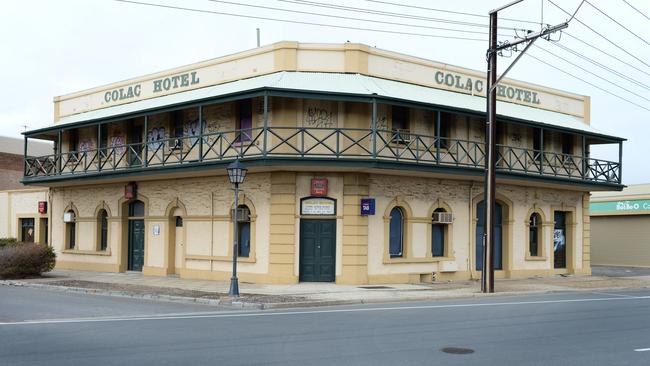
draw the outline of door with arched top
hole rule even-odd
[[[144,238],[145,234],[144,211],[144,202],[136,200],[128,204],[128,270],[135,271],[141,271],[144,265],[145,251]]]
[[[503,206],[497,202],[495,204],[495,216],[494,220],[495,224],[494,231],[494,242],[495,248],[493,261],[495,269],[499,270],[503,269],[502,253],[503,223]],[[485,229],[485,205],[483,200],[477,206],[477,218],[476,235],[476,270],[482,270],[483,247],[482,246]]]

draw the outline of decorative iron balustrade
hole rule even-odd
[[[198,136],[186,136],[146,142],[104,147],[82,151],[74,151],[33,158],[26,158],[24,174],[26,181],[36,181],[42,177],[85,175],[91,173],[125,171],[153,167],[173,167],[189,164],[229,161],[239,158],[284,158],[350,160],[367,160],[381,162],[402,162],[416,165],[484,169],[485,147],[483,142],[444,138],[399,131],[345,128],[269,127],[208,133]],[[588,182],[620,184],[620,163],[579,156],[501,145],[497,145],[497,171],[536,176],[565,178]]]

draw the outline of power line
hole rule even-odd
[[[611,92],[592,83],[587,81],[564,70],[547,62],[536,57],[529,53],[525,55],[534,59],[541,63],[542,63],[565,74],[583,82],[593,87],[622,100],[641,108],[645,110],[650,111],[650,109],[643,106]]]
[[[577,18],[574,19],[584,26],[604,39],[608,42],[621,50],[642,63],[650,68],[650,64],[647,63],[641,59],[632,54],[620,46],[589,26]],[[571,16],[571,14],[566,11],[551,0],[548,0],[550,3],[568,15]]]
[[[650,17],[649,17],[635,7],[625,0],[621,0],[625,3],[630,7],[643,16],[647,19],[650,20]]]
[[[487,15],[455,11],[434,8],[424,7],[412,5],[408,5],[397,3],[385,1],[375,0],[367,0],[365,1],[384,4],[397,6],[417,9],[434,11],[453,14],[470,16],[477,17],[486,18],[490,17]],[[532,21],[519,19],[508,18],[504,18],[500,17],[499,20],[503,20],[520,22],[532,24],[539,25],[539,22]]]
[[[344,19],[356,21],[368,22],[402,26],[418,28],[440,30],[476,34],[487,35],[488,32],[457,29],[450,28],[436,27],[395,22],[365,19],[345,16],[340,15],[324,14],[288,9],[249,4],[218,0],[207,0],[212,2],[247,7],[279,11],[300,14],[319,16],[340,19]],[[510,35],[501,35],[505,37]]]
[[[563,34],[572,38],[591,48],[600,52],[603,54],[608,56],[634,69],[650,77],[650,73],[647,72],[642,70],[634,65],[631,64],[613,55],[602,50],[602,49],[595,46],[567,32],[563,32]]]
[[[534,47],[552,55],[583,71],[588,73],[600,79],[621,89],[640,98],[650,102],[650,99],[643,96],[619,85],[607,79],[576,64],[566,59],[561,56],[535,44]]]
[[[602,14],[633,35],[642,41],[647,44],[649,44],[648,42],[638,35],[617,21],[587,0],[585,0],[586,3]]]
[[[595,65],[632,83],[649,91],[650,89],[645,83],[642,83],[618,71],[604,65],[569,48],[559,43],[555,42],[550,43],[561,48],[567,52],[571,53],[576,56]]]
[[[113,0],[119,2],[128,3],[140,5],[156,7],[194,12],[229,16],[279,22],[305,25],[355,30],[375,32],[394,34],[448,39],[485,42],[484,39],[450,36],[419,33],[387,30],[368,28],[338,25],[291,20],[257,16],[213,11],[175,6],[153,3],[142,2],[129,0]]]
[[[464,25],[474,27],[478,27],[487,28],[489,25],[478,23],[429,17],[392,12],[383,11],[364,8],[360,8],[340,5],[330,4],[312,1],[302,0],[277,0],[279,1],[289,3],[315,7],[335,9],[351,12],[366,13],[370,14],[395,17],[409,19],[438,22],[451,24]],[[516,30],[518,28],[511,27],[497,27],[501,29]]]

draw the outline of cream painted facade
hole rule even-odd
[[[56,144],[56,154],[26,160],[25,182],[50,188],[51,238],[61,268],[120,272],[133,269],[152,275],[180,274],[181,278],[227,279],[231,276],[234,233],[231,214],[235,201],[224,169],[237,158],[250,168],[239,201],[245,208],[248,247],[238,256],[238,273],[243,282],[280,283],[321,280],[355,284],[412,282],[477,278],[477,235],[483,176],[484,127],[478,105],[486,106],[480,90],[482,73],[354,44],[324,45],[282,43],[55,98],[55,125],[26,133],[28,138],[52,139]],[[620,138],[600,134],[589,126],[589,98],[509,79],[503,91],[498,140],[497,200],[502,210],[500,225],[502,278],[563,273],[590,274],[589,190],[620,189],[620,163],[591,160],[588,146],[601,143],[622,143]],[[312,196],[312,179],[327,180],[327,196],[336,211],[324,216],[303,214],[303,200]],[[361,215],[361,199],[374,199],[375,214]],[[452,220],[438,225],[433,218],[443,210]],[[126,187],[137,188],[134,197],[127,198]],[[554,221],[561,212],[562,223]]]

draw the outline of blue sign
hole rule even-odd
[[[362,198],[361,201],[361,210],[360,214],[363,215],[374,215],[375,213],[375,199],[373,198]]]

